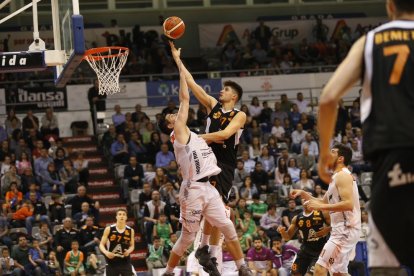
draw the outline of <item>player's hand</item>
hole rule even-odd
[[[180,60],[181,48],[177,49],[176,48],[173,42],[170,40],[169,42],[171,49],[172,56],[173,58],[176,62]]]
[[[321,154],[319,158],[318,167],[318,172],[319,176],[323,182],[328,183],[330,183],[332,174],[329,172],[330,168],[332,168],[334,161],[334,160],[329,151],[325,154]]]
[[[123,255],[124,257],[128,257],[130,254],[131,253],[130,250],[126,250]]]
[[[115,254],[111,252],[108,252],[105,254],[108,259],[111,259],[115,258]]]
[[[281,234],[285,232],[286,232],[286,228],[284,226],[280,226],[277,228],[277,232]]]
[[[296,189],[292,189],[290,192],[290,197],[294,199],[302,195],[303,191],[304,190]]]
[[[309,209],[312,210],[320,210],[321,208],[321,206],[320,202],[314,199],[310,199],[306,201],[305,201],[303,205]]]

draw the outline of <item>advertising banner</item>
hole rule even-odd
[[[66,90],[65,88],[46,87],[24,87],[26,88],[10,89],[5,91],[6,96],[5,99],[6,100],[7,110],[12,108],[18,113],[26,113],[29,108],[35,112],[41,112],[50,107],[57,111],[62,111],[67,110],[68,102]]]
[[[177,79],[172,81],[159,81],[147,82],[146,86],[148,102],[148,106],[154,107],[157,106],[167,106],[168,101],[173,100],[178,104],[179,82]],[[217,97],[222,87],[222,83],[221,79],[197,79],[197,84],[201,86],[207,93],[212,95],[213,97]],[[194,96],[193,97],[190,92],[190,104],[198,104],[198,102]]]
[[[120,84],[121,92],[113,95],[108,95],[106,99],[106,111],[112,111],[115,104],[121,105],[121,108],[134,108],[136,104],[140,104],[147,107],[146,88],[145,82],[122,82]],[[92,84],[87,85],[68,85],[67,87],[69,103],[68,110],[74,111],[77,110],[89,110],[88,93],[89,90],[92,86]]]
[[[242,23],[203,24],[199,25],[200,48],[207,48],[223,47],[227,42],[232,41],[238,44],[246,46],[252,34],[259,25],[259,22],[244,22]],[[314,35],[314,28],[316,25],[316,20],[310,20],[306,19],[304,20],[268,21],[264,24],[269,27],[273,35],[283,43],[298,43],[305,39],[309,42],[315,42]],[[349,27],[351,32],[351,38],[357,31],[366,32],[374,28],[383,23],[387,22],[387,18],[358,18],[336,19],[332,18],[321,21],[327,28],[327,39],[341,35],[344,27]]]

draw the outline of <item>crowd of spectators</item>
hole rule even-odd
[[[0,241],[3,246],[0,261],[1,275],[53,275],[61,275],[62,270],[66,272],[77,268],[76,260],[80,263],[84,261],[86,265],[84,271],[93,272],[98,268],[95,248],[99,242],[99,203],[92,200],[87,194],[87,189],[89,176],[88,161],[84,159],[83,152],[70,153],[59,136],[57,117],[51,108],[47,108],[40,121],[30,109],[24,118],[20,119],[12,109],[8,111],[7,117],[4,123],[0,125],[0,159],[1,169],[0,173],[1,185]],[[79,266],[78,271],[82,276],[81,270],[84,266]],[[66,209],[70,205],[72,209]]]
[[[360,24],[352,32],[350,27],[344,26],[332,36],[328,38],[328,28],[319,18],[314,25],[311,41],[304,39],[299,43],[280,40],[262,20],[258,27],[247,33],[247,45],[242,45],[236,40],[229,40],[222,49],[216,49],[210,54],[201,54],[197,57],[188,60],[188,66],[193,71],[221,70],[225,71],[234,70],[239,71],[229,75],[267,75],[312,72],[320,71],[318,67],[322,66],[324,71],[332,71],[335,65],[339,64],[345,57],[353,43],[367,31]],[[177,69],[172,60],[167,38],[163,35],[154,30],[142,31],[140,25],[135,25],[131,33],[127,33],[122,29],[116,34],[105,33],[106,46],[123,46],[131,49],[127,62],[121,74],[124,78],[133,81],[142,81],[149,79],[143,75],[151,75],[158,74],[157,78],[166,80],[177,79]],[[0,74],[1,82],[19,80],[54,79],[54,70],[45,70],[37,73]],[[82,63],[73,76],[73,83],[89,83],[94,74],[88,67],[88,63]],[[91,48],[97,47],[96,43],[92,42]],[[205,49],[206,53],[212,51]],[[139,77],[129,77],[139,75]]]
[[[281,95],[280,100],[275,101],[273,110],[265,101],[261,103],[254,97],[249,105],[242,105],[241,110],[247,113],[247,121],[239,143],[237,166],[234,173],[234,182],[229,204],[235,212],[237,232],[244,251],[249,257],[249,249],[259,247],[259,241],[274,254],[286,256],[278,258],[278,268],[285,267],[292,261],[289,254],[279,253],[291,246],[298,248],[298,242],[290,242],[288,246],[280,243],[280,234],[276,231],[279,226],[289,227],[291,219],[301,211],[301,202],[289,199],[289,191],[294,188],[307,190],[318,198],[322,198],[327,189],[327,183],[323,183],[318,177],[316,170],[319,152],[316,124],[310,102],[299,92],[295,99],[288,99],[287,95]],[[169,139],[157,130],[157,120],[164,114],[177,112],[176,104],[172,100],[152,122],[138,104],[134,113],[123,113],[119,106],[115,106],[112,124],[102,138],[102,144],[109,157],[123,169],[123,198],[128,203],[130,199],[130,189],[140,191],[136,206],[136,215],[145,235],[145,239],[150,245],[150,252],[147,261],[149,267],[154,268],[163,266],[168,255],[168,246],[176,242],[170,237],[179,231],[179,208],[178,194],[181,178]],[[350,168],[358,180],[360,173],[370,171],[370,165],[364,162],[361,149],[362,143],[362,136],[359,107],[359,97],[353,101],[352,106],[346,107],[343,102],[338,106],[339,110],[335,136],[331,138],[333,143],[342,143],[352,148],[353,156]],[[205,109],[200,106],[198,111],[191,110],[188,123],[193,131],[204,132],[206,114]],[[362,201],[368,201],[363,189],[359,186]]]

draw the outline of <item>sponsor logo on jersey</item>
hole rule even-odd
[[[217,119],[220,118],[221,114],[221,112],[219,111],[213,114],[213,119]]]
[[[393,169],[388,172],[389,182],[389,187],[393,187],[414,183],[414,174],[409,172],[404,172],[402,171],[400,163],[396,163],[393,167]]]

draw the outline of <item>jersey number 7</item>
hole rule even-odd
[[[403,71],[409,55],[410,53],[410,48],[405,44],[401,44],[397,45],[389,46],[383,48],[383,52],[384,56],[397,55],[396,60],[395,58],[394,64],[389,80],[389,84],[392,85],[398,85],[400,82],[402,74]]]

